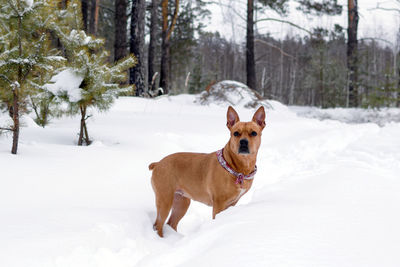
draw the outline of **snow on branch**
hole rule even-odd
[[[61,97],[67,97],[70,102],[79,102],[82,98],[82,90],[83,89],[79,88],[83,80],[83,76],[79,75],[71,68],[67,68],[59,73],[52,77],[50,81],[51,83],[45,85],[44,88],[51,93],[56,96]]]

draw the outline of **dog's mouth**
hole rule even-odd
[[[240,146],[238,152],[240,154],[249,154],[250,152],[248,146]]]

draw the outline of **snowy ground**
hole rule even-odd
[[[183,151],[211,152],[224,147],[229,135],[225,125],[226,107],[212,105],[204,107],[193,103],[193,96],[182,95],[174,97],[162,97],[156,100],[129,98],[120,98],[108,113],[98,114],[91,118],[88,126],[95,143],[88,147],[76,147],[79,121],[78,117],[55,120],[45,129],[36,126],[27,118],[21,136],[19,155],[10,155],[10,136],[0,136],[0,266],[27,266],[31,267],[62,266],[84,267],[97,266],[291,266],[352,266],[400,266],[400,123],[386,123],[381,127],[374,123],[348,124],[337,121],[298,117],[294,112],[273,101],[274,110],[269,110],[258,160],[259,171],[250,192],[242,198],[238,205],[218,215],[215,221],[211,219],[211,208],[193,202],[177,233],[166,226],[166,238],[160,239],[152,230],[155,213],[154,199],[147,165],[172,152]],[[249,120],[255,111],[237,107],[241,120]]]
[[[321,120],[335,120],[348,123],[375,123],[381,126],[385,125],[392,122],[400,122],[400,109],[398,108],[365,109],[359,108],[335,108],[321,109],[316,107],[296,106],[291,106],[290,109],[300,116],[310,118],[315,118]]]

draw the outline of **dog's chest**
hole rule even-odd
[[[240,197],[248,190],[244,188],[240,188],[239,193],[237,197],[237,200],[241,198]]]
[[[241,187],[237,190],[236,190],[235,194],[233,194],[231,201],[228,202],[228,206],[235,205],[239,200],[248,190],[248,188],[245,188]]]

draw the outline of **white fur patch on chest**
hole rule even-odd
[[[246,191],[246,189],[242,188],[240,188],[239,194],[237,196],[231,203],[233,203],[237,202]]]
[[[239,194],[237,198],[238,200],[246,191],[246,189],[242,188],[241,187]]]

